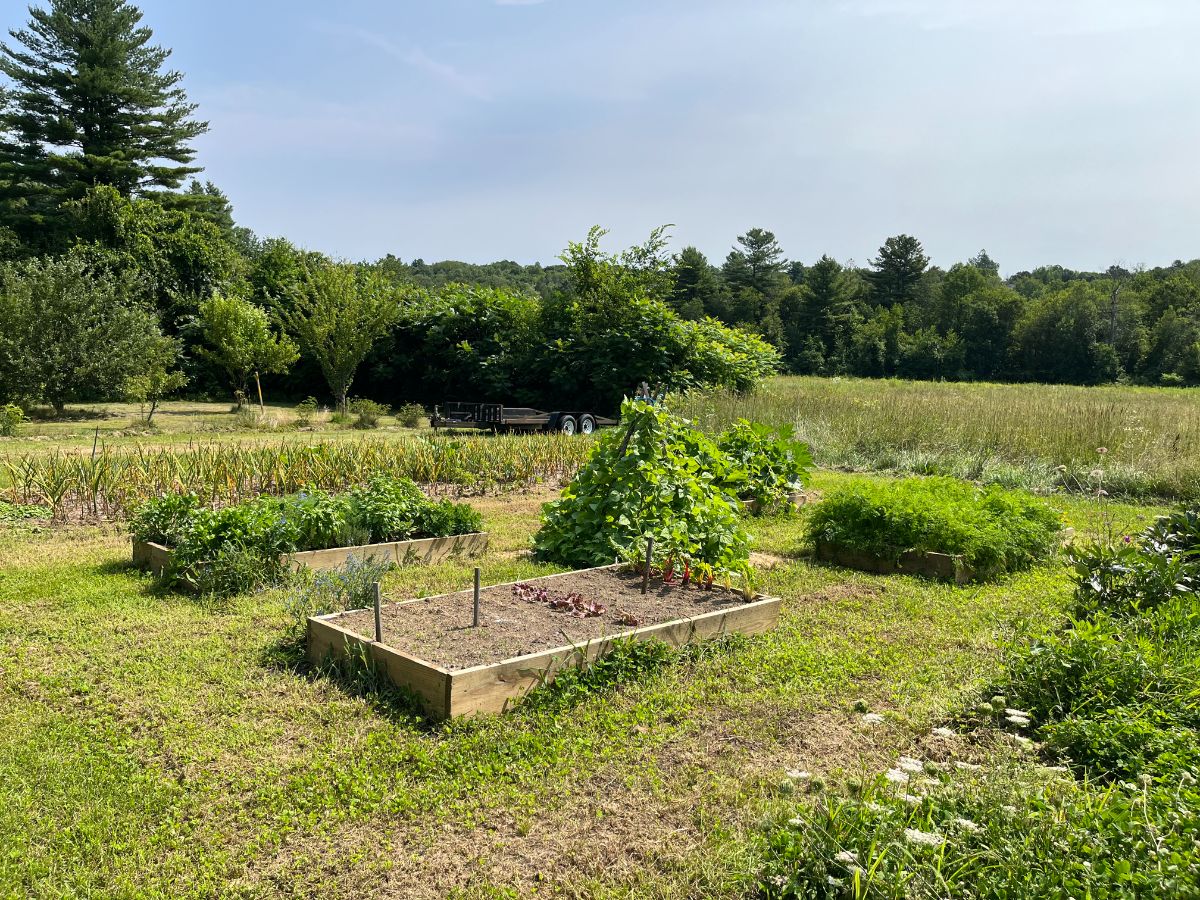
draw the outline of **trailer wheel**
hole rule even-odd
[[[561,433],[568,436],[576,434],[577,424],[575,418],[570,415],[566,415],[559,418],[558,428]]]
[[[589,435],[593,434],[596,428],[596,424],[594,418],[588,414],[583,414],[579,421],[579,432],[584,435]]]

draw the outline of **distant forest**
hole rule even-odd
[[[719,266],[694,247],[686,247],[672,258],[670,287],[662,297],[682,318],[712,317],[762,336],[780,351],[785,371],[789,373],[923,379],[1028,381],[1087,385],[1119,381],[1165,385],[1200,385],[1200,259],[1149,269],[1112,266],[1103,272],[1076,271],[1055,264],[1001,278],[998,265],[986,251],[946,269],[931,264],[919,240],[906,234],[888,238],[866,268],[840,263],[826,254],[813,262],[791,261],[770,231],[755,227],[742,234]],[[456,281],[548,296],[564,289],[565,266],[520,265],[509,260],[481,265],[453,261],[405,263],[391,255],[375,263],[394,277],[434,290]]]

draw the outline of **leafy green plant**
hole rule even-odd
[[[389,407],[369,399],[361,398],[350,401],[349,408],[350,412],[355,416],[353,427],[357,429],[367,430],[379,427],[381,419],[389,413]]]
[[[306,428],[311,425],[318,408],[318,402],[315,398],[310,396],[296,405],[295,409],[297,427]]]
[[[707,436],[666,410],[638,401],[626,401],[622,409],[622,427],[602,435],[586,463],[557,500],[544,506],[542,526],[534,541],[538,555],[573,567],[605,564],[618,555],[630,558],[643,554],[647,538],[654,536],[657,560],[669,569],[678,560],[680,572],[691,561],[707,566],[710,574],[747,571],[749,538],[740,522],[736,499],[721,488],[736,467]]]
[[[809,540],[863,552],[892,560],[909,550],[961,554],[967,564],[981,573],[992,575],[1026,568],[1053,553],[1062,524],[1060,516],[1045,502],[1027,494],[993,487],[984,489],[945,476],[881,482],[859,478],[829,494],[814,511],[806,527]]]
[[[165,494],[138,507],[128,523],[129,530],[136,540],[174,546],[179,542],[187,526],[201,505],[199,498],[194,492],[181,494]]]
[[[11,403],[0,406],[0,436],[10,437],[16,436],[19,427],[25,420],[24,412],[21,407]]]
[[[427,415],[426,410],[421,405],[413,403],[407,403],[397,409],[395,415],[398,422],[402,427],[409,428],[418,428]]]
[[[774,427],[741,419],[717,438],[717,447],[737,465],[730,472],[722,486],[734,491],[741,500],[757,501],[759,512],[795,511],[789,497],[803,488],[803,481],[812,467],[812,458],[807,445],[794,439],[794,429],[789,425]]]
[[[305,571],[298,579],[284,604],[292,619],[292,626],[298,637],[304,633],[308,617],[344,610],[365,608],[371,606],[374,598],[373,585],[382,581],[385,575],[395,564],[375,559],[350,556],[342,565],[332,569],[313,573]]]
[[[42,506],[19,504],[13,504],[0,500],[0,522],[17,522],[25,520],[50,517],[50,510]]]

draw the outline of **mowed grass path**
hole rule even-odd
[[[1008,385],[801,377],[780,377],[751,396],[697,395],[678,404],[687,415],[716,430],[736,418],[795,425],[798,437],[810,443],[819,465],[866,471],[888,471],[946,475],[1032,489],[1099,487],[1089,473],[1101,467],[1105,489],[1137,498],[1187,499],[1200,497],[1200,389],[1115,386],[1085,387],[1028,384]]]
[[[877,765],[938,719],[956,698],[993,677],[1005,637],[1053,623],[1070,589],[1062,567],[1044,568],[995,585],[958,589],[907,578],[883,579],[804,562],[799,523],[755,522],[758,550],[783,559],[763,576],[763,588],[784,598],[784,620],[776,632],[696,659],[557,713],[518,712],[443,726],[425,724],[387,691],[304,672],[280,592],[237,599],[221,609],[157,590],[148,578],[127,568],[128,542],[115,528],[80,527],[39,532],[13,527],[0,534],[0,897],[490,897],[567,894],[597,897],[727,897],[755,867],[755,821],[789,766],[824,773]],[[544,494],[517,494],[480,501],[495,544],[482,565],[493,583],[549,571],[522,558]],[[466,587],[471,567],[458,564],[393,572],[386,593],[398,597]],[[860,696],[888,717],[884,726],[865,727],[847,705]],[[1096,523],[1086,502],[1062,501],[1071,523],[1085,530]],[[1150,508],[1113,507],[1130,528],[1154,514]],[[816,487],[829,488],[838,476],[821,475]]]

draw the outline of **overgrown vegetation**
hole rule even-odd
[[[965,563],[981,575],[992,576],[1024,569],[1052,554],[1062,523],[1059,515],[1044,501],[1024,493],[992,487],[981,489],[971,484],[943,477],[891,481],[853,480],[825,497],[808,520],[808,540],[896,561],[907,550],[963,555]]]
[[[1200,515],[1186,510],[1160,520],[1137,538],[1089,546],[1075,552],[1076,607],[1067,627],[1010,652],[1006,677],[992,698],[970,713],[976,724],[1002,728],[1015,750],[1007,763],[996,768],[974,764],[944,765],[903,757],[894,768],[810,805],[772,827],[760,888],[766,897],[1109,897],[1195,897],[1200,879],[1200,788],[1195,685],[1200,678],[1196,650],[1200,643],[1200,606],[1196,592],[1200,570]],[[1037,767],[1028,754],[1037,750],[1066,766]],[[965,740],[942,728],[946,739]]]
[[[722,486],[733,488],[739,500],[756,502],[759,513],[788,512],[794,509],[790,497],[801,490],[812,465],[812,458],[807,445],[795,440],[792,427],[788,425],[774,427],[741,419],[716,438],[718,448],[732,460],[735,466],[736,476],[732,473]]]
[[[747,570],[749,537],[740,521],[736,497],[721,486],[741,481],[745,473],[708,438],[687,422],[658,407],[639,401],[627,401],[622,408],[622,427],[602,435],[586,463],[556,501],[546,505],[534,548],[540,556],[571,566],[582,567],[610,563],[615,556],[630,558],[644,557],[647,538],[655,538],[655,558],[669,568],[675,560],[682,571],[686,562],[699,578]]]
[[[130,531],[136,540],[163,544],[173,549],[170,565],[164,575],[169,582],[190,582],[207,593],[230,594],[277,581],[289,554],[302,551],[471,533],[481,529],[481,516],[467,504],[430,501],[411,480],[381,475],[339,496],[315,489],[283,497],[265,497],[217,509],[203,506],[196,494],[168,495],[141,505],[129,522]]]

